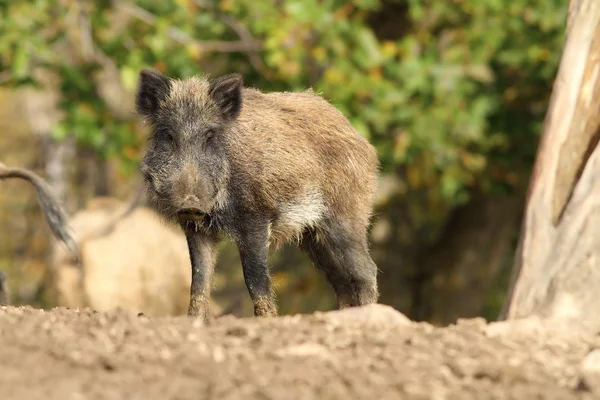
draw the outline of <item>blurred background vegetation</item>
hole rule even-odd
[[[567,2],[556,0],[105,0],[0,0],[0,162],[34,169],[47,179],[71,215],[96,196],[112,196],[124,200],[132,197],[139,183],[137,164],[144,149],[146,132],[135,122],[133,98],[140,68],[153,67],[170,76],[183,78],[200,73],[215,75],[236,72],[243,74],[246,85],[269,91],[314,88],[341,110],[377,148],[383,165],[380,193],[371,236],[373,256],[380,269],[381,302],[392,305],[414,319],[446,324],[460,317],[482,316],[495,319],[504,298],[530,172],[564,39]],[[48,307],[55,304],[48,287],[47,267],[52,239],[40,213],[32,190],[19,182],[0,181],[0,267],[11,279],[13,302]],[[308,312],[333,308],[335,304],[331,290],[300,251],[291,246],[270,257],[281,313]],[[222,243],[215,295],[222,304],[237,304],[238,314],[250,315],[251,307],[243,281],[237,252],[230,242]]]

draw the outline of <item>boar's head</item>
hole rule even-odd
[[[180,223],[201,221],[215,209],[224,207],[229,170],[225,137],[239,115],[242,107],[242,92],[243,82],[240,74],[233,74],[210,80],[203,77],[195,77],[184,80],[171,79],[154,70],[145,69],[140,72],[136,101],[137,112],[151,128],[148,148],[140,166],[140,170],[145,179],[149,202],[157,210],[167,218]]]

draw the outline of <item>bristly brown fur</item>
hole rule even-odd
[[[349,305],[372,303],[377,300],[376,267],[369,255],[366,234],[370,221],[377,184],[379,161],[374,147],[356,131],[340,111],[312,91],[264,93],[256,89],[244,87],[239,73],[211,79],[205,76],[174,80],[146,70],[141,72],[137,103],[138,111],[153,129],[150,145],[140,168],[145,177],[150,204],[166,218],[183,225],[187,235],[216,235],[221,232],[231,235],[238,243],[246,280],[257,310],[263,309],[257,305],[271,302],[272,292],[266,264],[267,249],[291,241],[298,242],[319,268],[326,273],[339,298]],[[190,222],[181,223],[179,211],[191,208],[205,216],[194,222],[194,229],[186,228]],[[198,258],[196,268],[209,268]],[[193,265],[195,250],[190,248]]]

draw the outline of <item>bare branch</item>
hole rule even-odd
[[[219,18],[232,29],[238,35],[242,42],[247,43],[250,45],[258,42],[252,35],[246,27],[238,21],[227,15],[223,14]],[[258,54],[259,48],[254,48],[254,50],[249,50],[248,53],[249,60],[253,67],[265,77],[270,79],[271,74],[266,68],[264,64]]]
[[[68,223],[67,218],[56,197],[54,196],[50,187],[42,178],[33,172],[22,168],[12,168],[0,163],[0,180],[10,178],[18,178],[23,179],[29,182],[35,187],[39,204],[52,231],[57,238],[64,243],[71,252],[76,261],[80,260],[79,253],[79,249],[77,243],[68,232]]]
[[[92,28],[88,10],[84,1],[80,0],[77,2],[78,6],[78,12],[77,19],[79,31],[79,36],[81,48],[83,55],[84,60],[89,60],[94,57],[95,48],[92,37]]]
[[[128,216],[140,206],[142,206],[145,200],[144,186],[140,186],[136,192],[135,196],[130,200],[126,206],[116,212],[102,225],[98,228],[82,236],[79,240],[82,243],[105,236],[111,233],[119,222]]]
[[[241,41],[199,41],[194,39],[180,29],[173,27],[169,27],[166,33],[168,37],[177,42],[182,44],[195,46],[199,50],[207,52],[215,51],[224,53],[233,52],[246,52],[259,50],[262,46],[261,42],[253,39],[250,41],[239,40]],[[118,3],[117,5],[121,10],[150,25],[155,25],[158,19],[155,15],[142,8],[130,4]]]

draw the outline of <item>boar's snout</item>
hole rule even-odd
[[[180,220],[185,221],[198,221],[203,219],[206,213],[199,205],[200,202],[197,196],[192,195],[188,195],[181,205],[177,211],[177,215]]]

